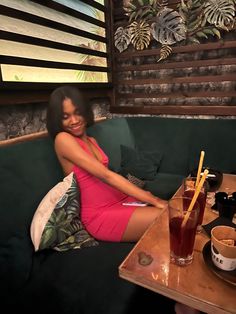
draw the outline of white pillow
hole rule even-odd
[[[94,238],[90,236],[83,226],[80,220],[80,191],[79,191],[74,173],[73,172],[65,177],[62,182],[59,183],[50,190],[41,201],[33,217],[30,229],[31,237],[35,250],[36,251],[51,248],[60,251],[64,251],[69,249],[73,249],[97,245],[98,243]]]

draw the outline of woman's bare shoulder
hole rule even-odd
[[[56,150],[65,149],[76,146],[77,148],[78,144],[74,136],[66,132],[59,132],[56,137],[54,143],[54,147],[55,145]]]
[[[68,141],[68,140],[71,141],[76,141],[74,137],[75,136],[73,136],[70,134],[66,132],[61,132],[57,134],[55,138],[55,144],[64,142],[65,140]]]

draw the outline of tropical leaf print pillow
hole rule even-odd
[[[84,228],[80,220],[80,192],[77,185],[76,179],[73,173],[71,173],[49,191],[42,200],[37,208],[32,221],[30,230],[31,234],[31,238],[34,245],[35,251],[41,250],[49,248],[56,250],[61,251],[98,245],[98,243]]]

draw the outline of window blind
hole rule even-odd
[[[110,71],[109,65],[108,40],[109,36],[107,23],[108,1],[79,0],[48,0],[44,1],[38,0],[0,0],[0,66],[1,70],[0,81],[0,86],[4,84],[14,83],[14,85],[26,83],[109,83]]]

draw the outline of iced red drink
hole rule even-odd
[[[200,192],[198,197],[197,200],[199,204],[199,208],[198,225],[200,226],[202,225],[203,219],[206,203],[206,193],[202,192]],[[184,191],[184,196],[190,198],[191,200],[193,196],[195,191],[193,190],[188,190]],[[189,205],[190,204],[186,205],[189,206]]]
[[[184,220],[184,218],[187,213],[186,204],[190,204],[191,200],[190,198],[182,197],[177,197],[170,200],[168,208],[169,212],[169,224],[170,246],[170,257],[172,262],[182,266],[187,265],[191,263],[193,258],[193,251],[196,233],[197,223],[198,225],[199,204],[195,203],[194,207],[189,214],[187,220]]]
[[[198,221],[197,232],[200,232],[202,228],[201,226],[203,221],[204,214],[206,203],[207,194],[208,186],[207,182],[205,182],[201,189],[197,199],[197,201],[199,204],[199,214]],[[195,184],[196,178],[194,177],[189,177],[184,179],[184,189],[183,196],[187,197],[191,199],[192,199],[195,192]],[[189,204],[185,204],[186,207],[190,205]]]

